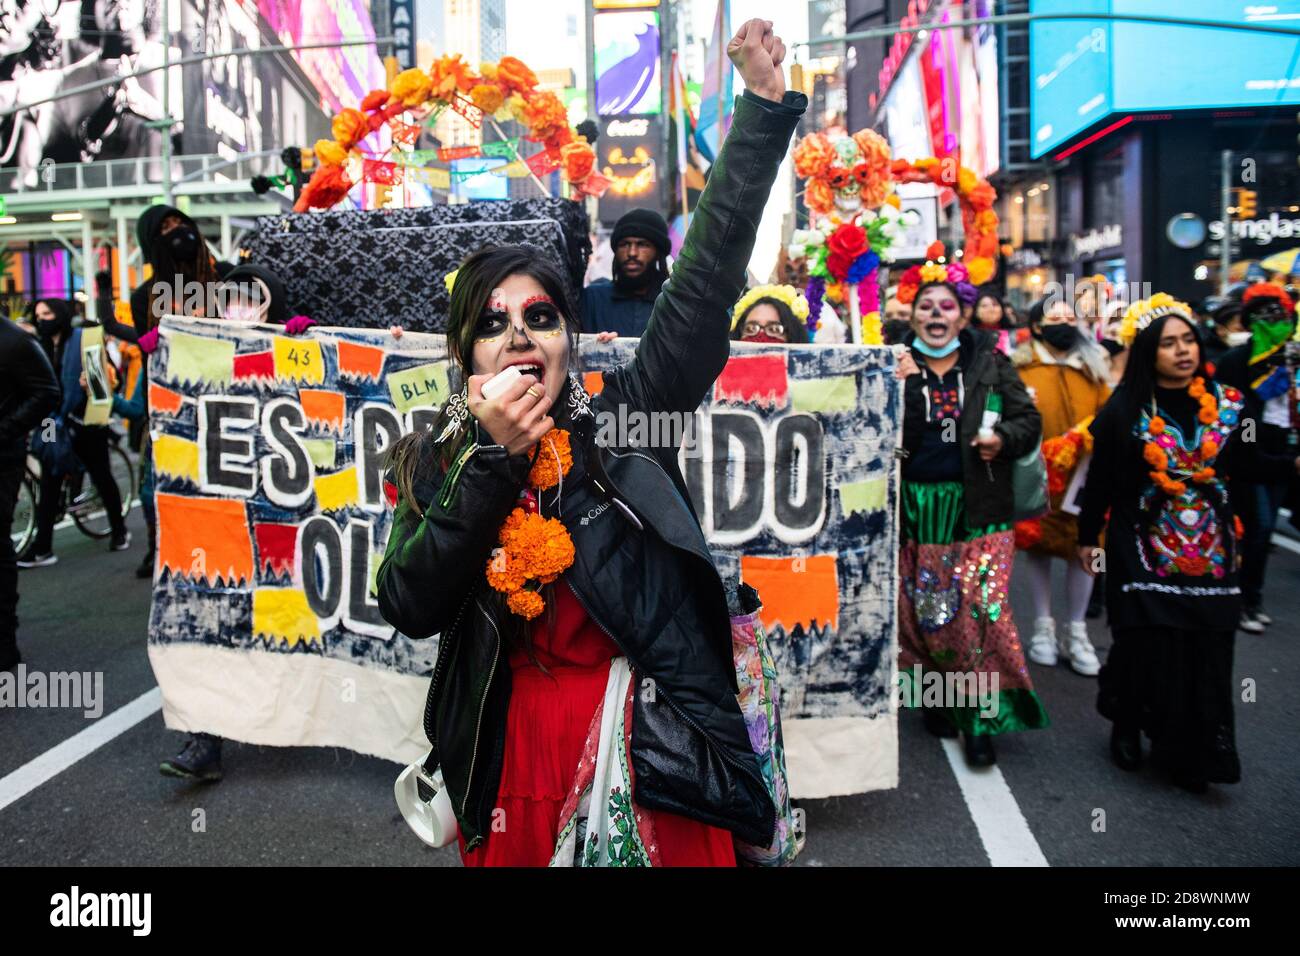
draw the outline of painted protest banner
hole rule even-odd
[[[159,535],[149,653],[163,696],[166,725],[260,744],[341,746],[405,763],[428,749],[419,725],[437,640],[411,640],[383,623],[374,598],[375,576],[392,519],[382,482],[384,452],[402,433],[427,423],[451,388],[443,337],[409,332],[398,341],[382,330],[316,328],[304,338],[206,320],[167,318],[149,370]],[[896,469],[893,462],[902,411],[889,350],[842,346],[737,346],[696,419],[696,451],[682,451],[683,474],[721,570],[755,585],[781,676],[788,767],[794,796],[812,798],[896,786]],[[634,339],[582,347],[589,391],[600,392],[603,373],[632,358]],[[599,423],[628,431],[628,422]]]

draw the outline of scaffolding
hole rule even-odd
[[[17,221],[0,225],[0,244],[7,246],[43,242],[58,242],[79,262],[88,320],[97,320],[94,281],[97,261],[102,250],[117,249],[116,286],[122,298],[130,292],[129,269],[143,265],[142,251],[134,243],[134,221],[150,205],[164,201],[161,158],[144,158],[68,164],[43,163],[39,168],[39,186],[5,195],[5,215]],[[261,196],[252,193],[250,177],[276,172],[279,151],[264,151],[230,159],[217,155],[181,155],[171,160],[173,204],[195,220],[216,258],[230,260],[256,217],[284,213],[292,205],[289,196],[273,191]]]

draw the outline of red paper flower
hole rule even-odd
[[[855,223],[845,223],[837,228],[830,236],[827,241],[827,247],[830,253],[834,254],[838,253],[851,261],[869,250],[870,246],[866,231]]]
[[[837,252],[832,252],[828,255],[826,263],[827,268],[834,278],[840,281],[844,280],[852,263],[852,259],[844,254]]]

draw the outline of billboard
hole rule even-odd
[[[342,40],[373,39],[375,35],[367,3],[363,0],[257,0],[257,9],[282,44],[325,43]],[[346,47],[303,50],[297,51],[292,55],[319,93],[328,110],[334,114],[346,107],[356,107],[369,91],[386,86],[386,76],[382,61],[373,45],[357,45]]]
[[[594,64],[597,113],[601,116],[629,114],[659,114],[662,104],[659,17],[654,9],[595,14],[593,29]]]
[[[626,212],[639,207],[662,208],[662,184],[667,175],[666,166],[665,132],[660,116],[602,120],[600,136],[597,141],[597,168],[610,182],[609,190],[600,199],[599,210],[602,223],[611,226]]]
[[[1096,20],[1033,22],[1030,35],[1032,157],[1038,158],[1110,114],[1144,111],[1289,105],[1300,103],[1300,69],[1294,36],[1231,30],[1231,24],[1286,22],[1300,19],[1300,0],[1261,4],[1239,0],[1182,0],[1177,15],[1224,23],[1223,28]],[[1031,13],[1091,13],[1170,15],[1168,0],[1031,0]],[[1176,50],[1177,58],[1160,68],[1153,68],[1151,51]]]
[[[0,192],[38,188],[38,168],[43,160],[64,163],[157,156],[161,150],[161,133],[147,124],[162,119],[162,72],[132,78],[134,71],[163,62],[159,4],[142,0],[100,0],[94,4],[77,0],[47,0],[43,3],[0,0],[0,111],[121,75],[121,83],[38,105],[0,119]]]

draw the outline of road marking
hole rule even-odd
[[[161,709],[161,692],[157,686],[104,717],[0,779],[0,811],[20,799],[104,745]]]
[[[1272,543],[1294,553],[1300,554],[1300,544],[1288,537],[1275,532],[1272,538]]]
[[[959,739],[943,739],[941,743],[992,867],[1031,866],[1045,867],[1049,865],[1010,789],[997,766],[975,770],[969,767],[965,760],[962,743]]]

